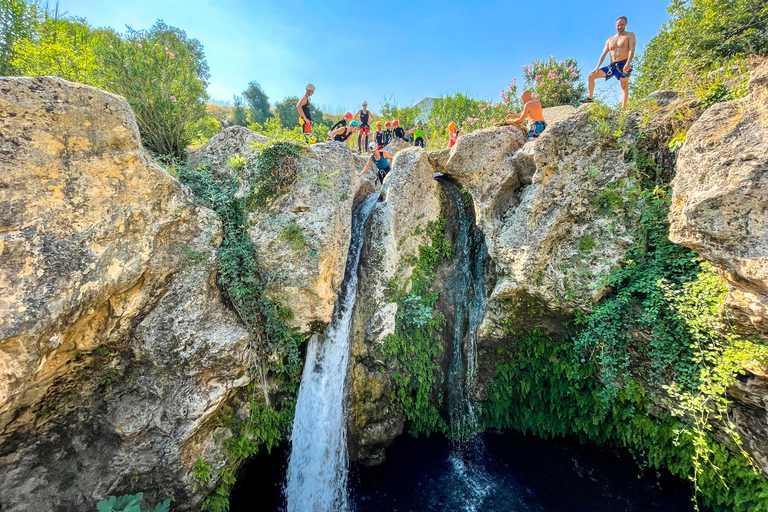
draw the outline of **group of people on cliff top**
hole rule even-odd
[[[625,31],[628,21],[627,16],[620,16],[615,23],[617,33],[607,40],[597,66],[588,76],[588,95],[580,103],[592,103],[596,80],[603,78],[607,81],[614,77],[619,81],[621,88],[622,107],[626,109],[629,93],[629,81],[636,44],[635,33]],[[382,131],[382,121],[376,121],[376,130],[373,134],[374,138],[373,154],[364,171],[366,171],[372,162],[376,164],[379,174],[388,172],[389,168],[387,160],[392,158],[381,149],[394,140],[406,140],[406,134],[413,134],[413,142],[415,146],[426,147],[427,139],[422,120],[418,119],[414,127],[405,131],[399,124],[399,120],[384,122]],[[354,115],[348,111],[344,117],[334,125],[328,133],[328,140],[346,142],[353,134],[358,133],[357,146],[360,153],[369,148],[370,127],[375,118],[374,114],[367,109],[367,102],[363,100],[361,108]],[[529,118],[528,137],[531,141],[540,135],[547,126],[544,117],[542,104],[535,98],[530,90],[524,90],[520,96],[524,106],[521,114],[511,114],[506,117],[505,125],[519,125]],[[296,106],[300,116],[299,121],[304,134],[311,134],[313,124],[310,113],[309,98],[314,94],[315,88],[313,84],[307,84],[305,93]],[[455,122],[448,124],[449,140],[449,147],[453,147],[462,133]],[[611,60],[608,66],[600,67],[610,52]]]

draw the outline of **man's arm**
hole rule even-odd
[[[506,123],[507,124],[516,124],[520,123],[525,120],[524,119],[530,115],[530,106],[527,102],[523,110],[523,111],[517,119],[511,119],[507,118]]]
[[[634,33],[629,33],[628,36],[629,48],[629,52],[626,64],[624,66],[623,72],[626,73],[631,70],[631,65],[634,55],[636,47],[636,37]]]
[[[297,103],[296,108],[299,113],[300,117],[304,119],[304,121],[308,123],[310,121],[305,116],[301,107],[307,102],[307,98],[305,97],[301,97]]]
[[[592,71],[594,72],[598,71],[602,64],[606,56],[609,52],[610,51],[609,44],[609,40],[607,40],[604,49],[599,60],[598,64],[594,70]]]

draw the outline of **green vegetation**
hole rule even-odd
[[[578,101],[585,96],[587,91],[586,86],[582,79],[580,70],[577,61],[571,57],[559,62],[553,55],[546,61],[533,60],[532,64],[523,67],[525,78],[525,88],[531,91],[534,97],[539,99],[544,108],[562,105],[578,105]]]
[[[281,232],[278,239],[289,242],[293,250],[298,251],[303,251],[306,247],[304,236],[301,227],[293,222],[286,225]]]
[[[219,251],[217,283],[226,299],[250,332],[249,350],[254,380],[245,391],[250,413],[246,420],[238,418],[233,410],[224,420],[233,435],[224,442],[230,458],[229,464],[215,477],[218,485],[204,503],[203,510],[213,512],[228,510],[228,490],[235,478],[231,468],[240,461],[257,452],[261,443],[270,451],[289,431],[293,416],[295,395],[298,390],[301,366],[298,348],[303,339],[295,330],[287,327],[283,320],[291,316],[291,312],[268,298],[265,291],[267,283],[259,268],[256,248],[250,240],[248,214],[256,196],[265,186],[271,190],[270,198],[280,193],[282,187],[275,184],[275,179],[282,179],[278,171],[281,166],[280,158],[296,158],[302,148],[286,141],[277,141],[264,148],[257,162],[256,180],[250,197],[234,197],[239,185],[237,177],[230,179],[218,178],[204,166],[194,169],[179,165],[179,180],[191,188],[201,203],[213,209],[223,222],[223,239]],[[193,469],[193,479],[202,486],[211,478],[209,466],[203,461],[198,461]],[[273,402],[267,377],[272,381],[276,380],[282,383],[281,395]],[[230,165],[243,169],[248,162],[233,161]]]
[[[184,32],[159,21],[148,30],[128,30],[122,35],[111,29],[93,29],[84,20],[61,15],[30,1],[7,0],[0,7],[0,40],[4,50],[0,62],[4,74],[35,75],[52,75],[102,88],[125,97],[134,112],[144,146],[161,156],[182,157],[185,148],[196,134],[194,125],[205,116],[206,89],[209,72],[202,46],[197,40],[188,38]]]
[[[661,89],[684,90],[691,88],[708,88],[727,78],[728,68],[734,66],[738,69],[748,56],[768,56],[768,4],[761,0],[673,0],[669,8],[670,20],[648,44],[640,57],[636,67],[633,95],[640,100],[655,90]],[[713,75],[711,71],[720,69]],[[673,74],[669,70],[679,70]]]
[[[613,291],[587,313],[578,315],[568,337],[549,337],[538,329],[528,332],[509,332],[516,340],[513,350],[499,354],[504,358],[483,409],[485,426],[496,428],[513,428],[542,436],[567,435],[629,449],[641,463],[667,468],[679,476],[690,478],[703,504],[716,510],[741,511],[768,510],[768,482],[754,469],[727,412],[729,400],[724,391],[736,382],[736,370],[768,363],[768,348],[763,344],[737,335],[731,328],[724,309],[725,284],[693,251],[671,243],[667,238],[669,201],[665,189],[650,183],[628,189],[620,183],[605,188],[592,204],[604,214],[617,213],[617,209],[633,208],[640,215],[640,224],[634,234],[636,243],[621,266],[603,281]],[[735,456],[714,439],[714,429],[728,436],[731,448],[741,449],[742,456]],[[590,234],[579,238],[579,253],[591,251],[595,243]],[[653,406],[660,401],[667,404],[668,412]],[[635,155],[639,168],[644,160]]]
[[[253,191],[249,200],[249,209],[256,209],[264,208],[290,185],[296,178],[298,167],[302,163],[299,158],[304,147],[301,143],[290,139],[282,139],[270,143],[263,147],[257,162]]]
[[[446,431],[445,421],[440,417],[437,407],[442,401],[442,396],[433,397],[440,370],[436,363],[442,351],[440,337],[445,320],[441,313],[434,314],[434,306],[439,296],[432,288],[437,265],[446,258],[450,257],[452,251],[450,243],[445,236],[445,218],[441,217],[438,221],[427,223],[426,234],[431,243],[419,247],[419,256],[411,276],[399,287],[396,279],[390,280],[390,288],[394,293],[393,301],[398,303],[395,332],[385,339],[383,351],[384,356],[397,359],[397,368],[393,376],[394,384],[393,401],[404,413],[409,423],[409,432],[415,435]]]
[[[118,497],[112,496],[97,503],[97,512],[168,512],[170,508],[171,499],[167,499],[153,508],[145,509],[141,508],[140,504],[143,499],[143,493],[139,493],[134,495],[126,495]]]

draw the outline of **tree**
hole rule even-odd
[[[22,73],[11,63],[16,57],[16,45],[20,42],[29,39],[38,32],[38,10],[36,4],[32,4],[25,0],[0,0],[0,76],[14,76]]]
[[[242,96],[233,95],[234,108],[232,112],[232,123],[235,125],[244,127],[248,125],[247,117],[247,113],[243,107],[243,100]]]
[[[209,74],[202,45],[195,39],[189,39],[182,30],[167,25],[160,20],[148,31],[139,31],[129,28],[126,34],[122,36],[113,32],[108,33],[100,47],[103,65],[101,66],[106,89],[124,96],[134,110],[144,146],[160,155],[181,157],[193,134],[190,128],[197,120],[205,116],[206,87]]]
[[[292,128],[299,125],[299,115],[295,105],[299,102],[299,97],[289,97],[275,104],[275,110],[278,114],[282,125],[285,128]],[[310,114],[312,119],[316,124],[322,121],[322,112],[310,103]]]
[[[269,109],[268,97],[257,82],[253,81],[249,83],[248,88],[242,93],[250,111],[250,121],[256,123],[263,124],[272,114]]]
[[[97,49],[100,33],[91,29],[84,20],[61,16],[57,10],[52,12],[44,9],[40,12],[34,7],[29,6],[27,11],[18,10],[20,19],[27,16],[26,20],[18,19],[18,25],[23,26],[16,35],[10,34],[13,39],[12,54],[10,61],[5,64],[6,68],[15,74],[27,76],[53,75],[69,80],[85,83],[99,87],[103,86],[99,71],[100,65]]]

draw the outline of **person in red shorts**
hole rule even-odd
[[[312,131],[312,127],[313,123],[311,118],[309,98],[315,93],[315,86],[311,83],[306,85],[306,90],[305,94],[297,103],[296,108],[299,113],[299,123],[302,128],[302,132],[307,140]]]

